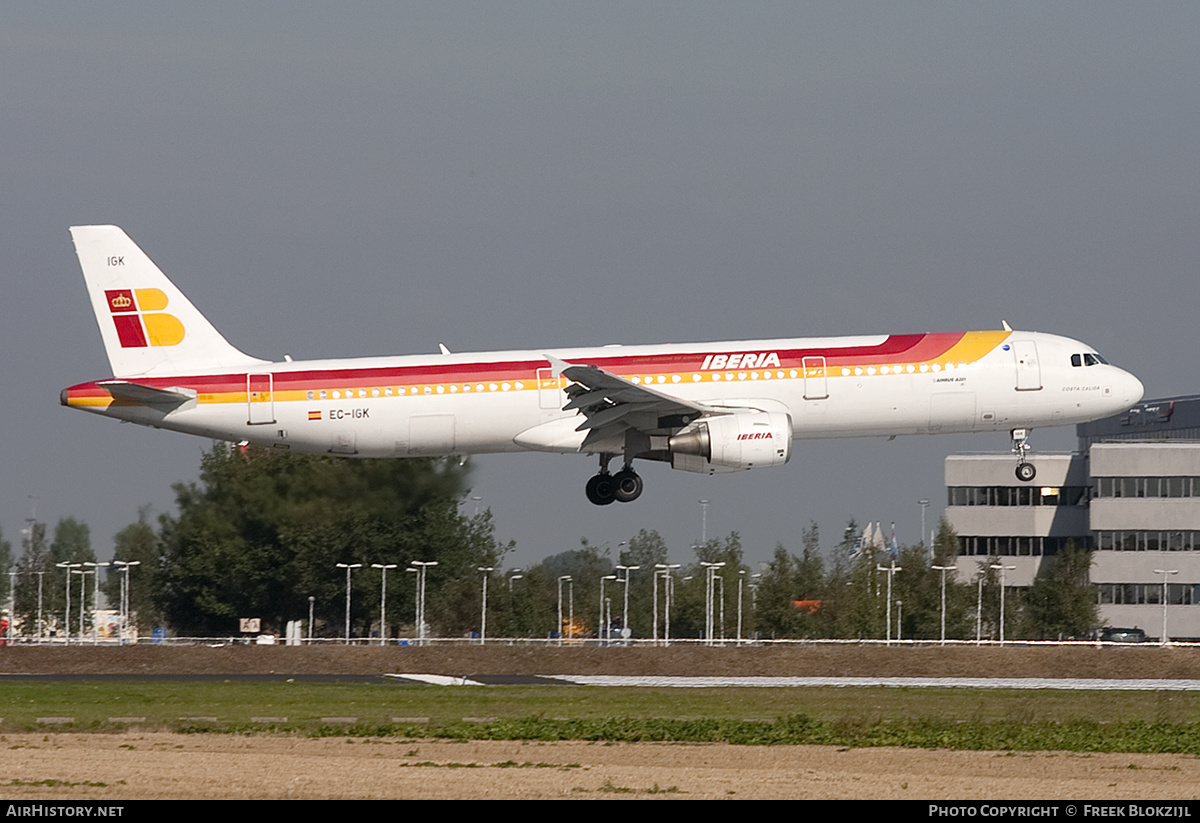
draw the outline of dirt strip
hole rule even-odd
[[[3,795],[9,800],[38,799],[112,801],[142,799],[793,799],[1195,799],[1200,789],[1200,757],[1153,754],[1005,753],[932,751],[901,749],[841,749],[832,747],[508,742],[444,742],[405,740],[131,733],[127,734],[11,734],[0,737],[8,753]]]

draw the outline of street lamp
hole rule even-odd
[[[624,598],[622,630],[629,629],[629,591],[630,571],[640,569],[640,566],[632,565],[618,565],[616,568],[625,572],[622,581],[624,584]],[[631,631],[628,636],[632,637]]]
[[[736,641],[739,646],[742,641],[743,627],[742,623],[743,611],[743,591],[746,573],[746,569],[739,569],[738,588],[738,602],[737,633]]]
[[[558,619],[557,627],[559,638],[559,645],[562,646],[563,626],[563,583],[567,582],[570,586],[571,611],[572,609],[571,619],[573,624],[573,581],[571,575],[563,575],[558,578],[557,621]]]
[[[698,502],[702,510],[702,534],[701,543],[702,545],[707,542],[707,509],[710,502],[708,499],[700,499]]]
[[[1007,566],[1001,563],[990,565],[991,568],[1000,570],[1000,603],[999,626],[999,640],[1001,647],[1005,639],[1004,632],[1005,612],[1004,608],[1005,598],[1005,574],[1006,570],[1015,570],[1016,566]]]
[[[80,584],[79,631],[79,640],[82,645],[83,642],[86,607],[86,576],[90,574],[95,574],[95,570],[87,571],[72,569],[70,573],[80,575]],[[74,564],[80,566],[86,565],[85,563]]]
[[[930,503],[930,499],[922,499],[916,501],[921,508],[921,539],[923,542],[926,538],[925,534],[926,524],[926,510]],[[931,558],[933,555],[933,542],[931,539],[927,550]]]
[[[120,615],[122,644],[127,638],[130,620],[130,595],[131,591],[129,573],[132,566],[141,565],[141,561],[118,561],[114,560],[113,565],[119,567],[122,573],[121,606],[121,614]]]
[[[425,608],[426,580],[428,567],[439,564],[437,561],[419,561],[413,560],[409,565],[416,568],[419,574],[418,579],[418,639],[419,645],[425,645]]]
[[[1178,574],[1178,570],[1155,569],[1154,573],[1163,575],[1162,586],[1162,602],[1163,606],[1162,613],[1162,645],[1166,646],[1169,642],[1167,630],[1167,612],[1168,598],[1167,579],[1169,575]]]
[[[70,575],[72,570],[81,567],[83,563],[70,563],[64,561],[55,565],[66,570],[65,575],[66,579],[65,592],[66,599],[64,625],[64,644],[69,646],[70,636]]]
[[[903,569],[895,565],[894,559],[888,567],[877,565],[877,571],[882,571],[888,574],[887,580],[886,601],[886,641],[890,646],[891,638],[891,613],[890,606],[891,602],[892,581],[893,575],[897,572]]]
[[[957,566],[946,566],[934,565],[930,567],[941,572],[941,645],[944,645],[946,638],[945,624],[946,622],[946,591],[945,587],[946,577],[946,571],[955,570]]]
[[[112,564],[109,562],[88,562],[84,561],[83,565],[92,567],[95,574],[94,579],[93,610],[94,615],[98,613],[99,607],[99,580],[98,569],[101,567],[108,567]],[[98,645],[98,623],[94,618],[93,623],[93,644]]]
[[[372,568],[380,569],[382,574],[381,587],[381,624],[380,628],[381,646],[386,645],[387,640],[386,621],[386,578],[388,570],[397,568],[399,564],[386,564],[372,563]]]
[[[714,598],[715,578],[718,569],[724,566],[725,562],[711,562],[701,561],[700,565],[705,568],[706,580],[706,645],[712,645],[714,634]],[[700,501],[706,504],[707,501]]]
[[[611,574],[600,577],[600,590],[599,613],[597,628],[597,639],[602,641],[605,640],[607,625],[605,621],[605,584],[607,580],[613,580],[618,579],[616,575]]]
[[[351,610],[351,571],[360,568],[364,565],[360,563],[354,564],[337,563],[335,567],[346,569],[346,575],[345,616],[345,644],[349,646],[350,640]]]
[[[654,624],[653,639],[656,646],[658,639],[658,607],[657,594],[658,590],[657,579],[660,575],[663,579],[664,601],[664,643],[669,644],[670,611],[671,593],[673,582],[671,570],[680,568],[682,564],[672,564],[660,563],[655,565],[654,607]]]
[[[481,625],[480,636],[480,646],[484,645],[486,636],[486,620],[488,589],[488,580],[490,573],[494,571],[494,567],[477,567],[477,570],[483,573],[482,586]]]

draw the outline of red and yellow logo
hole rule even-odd
[[[122,348],[154,346],[173,346],[183,341],[185,332],[183,324],[173,315],[160,312],[168,305],[168,298],[160,289],[132,289],[105,291],[107,301]]]

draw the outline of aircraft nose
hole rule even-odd
[[[1118,394],[1124,404],[1124,408],[1129,408],[1141,401],[1144,395],[1144,386],[1140,380],[1131,373],[1122,371],[1122,378],[1119,384]]]

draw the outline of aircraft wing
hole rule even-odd
[[[191,389],[175,388],[161,389],[125,380],[106,380],[96,384],[111,395],[115,401],[125,404],[154,407],[167,411],[196,400],[197,392]]]
[[[622,435],[630,429],[646,434],[670,434],[702,416],[724,414],[729,411],[683,399],[631,381],[590,364],[582,365],[573,364],[545,354],[555,373],[574,381],[564,390],[570,399],[562,410],[577,410],[587,418],[575,431],[588,431],[580,448],[585,451],[594,444]]]

